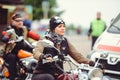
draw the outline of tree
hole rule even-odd
[[[32,0],[34,1],[30,0],[24,0],[24,4],[27,5],[32,5],[33,7],[33,20],[39,20],[43,18],[43,13],[42,6],[42,2],[45,0]],[[54,10],[57,8],[58,8],[58,4],[57,4],[56,0],[46,0],[49,1],[50,6],[49,7],[48,18],[52,17],[54,15],[59,16],[65,11],[60,11],[58,12]]]

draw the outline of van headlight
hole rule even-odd
[[[120,58],[114,57],[110,57],[108,60],[108,64],[114,65],[118,63],[119,59]]]
[[[90,70],[88,74],[90,79],[91,80],[101,80],[103,76],[103,73],[101,69],[95,68],[97,69],[94,69]]]
[[[114,63],[119,59],[115,57],[110,57],[110,62]]]

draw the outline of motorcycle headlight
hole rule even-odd
[[[95,77],[93,78],[89,80],[101,80],[101,78],[97,77]]]
[[[103,76],[103,73],[101,69],[92,69],[94,70],[90,70],[88,74],[88,75],[90,79],[91,80],[101,80]]]

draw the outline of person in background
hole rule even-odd
[[[65,23],[63,19],[57,16],[53,17],[52,17],[49,22],[50,29],[45,35],[45,39],[42,39],[45,40],[49,40],[53,42],[55,47],[60,50],[60,54],[53,48],[47,47],[43,47],[41,44],[41,42],[42,40],[39,40],[36,46],[33,50],[33,52],[34,58],[38,60],[38,65],[37,65],[31,80],[56,80],[56,79],[59,75],[63,73],[63,71],[58,68],[58,67],[54,65],[54,63],[43,64],[42,61],[44,58],[51,61],[53,57],[57,55],[63,60],[64,58],[64,56],[70,55],[73,59],[79,63],[83,63],[87,64],[94,65],[94,62],[84,57],[83,56],[82,54],[78,52],[68,39],[65,37],[64,36],[66,30]],[[59,67],[64,70],[63,68],[63,64],[62,62],[58,62]]]
[[[29,29],[31,29],[32,20],[31,22],[29,15],[29,14],[26,13],[23,21],[23,25],[27,27]]]
[[[90,27],[88,31],[88,37],[89,39],[92,38],[92,42],[91,49],[93,49],[94,44],[98,37],[103,33],[106,28],[106,24],[105,21],[101,19],[101,12],[97,12],[96,17],[96,19],[91,22]]]
[[[81,30],[82,29],[78,28],[76,30],[77,35],[80,35],[81,34]]]
[[[27,45],[23,45],[25,44],[23,42],[17,43],[15,43],[15,40],[19,37],[21,36],[23,36],[26,41],[28,36],[29,37],[31,36],[33,39],[38,40],[40,39],[40,36],[39,35],[35,35],[38,37],[32,36],[35,34],[31,34],[30,29],[28,32],[28,28],[27,30],[26,26],[23,26],[23,19],[20,14],[17,14],[17,13],[13,15],[11,21],[10,25],[5,28],[6,29],[2,31],[2,36],[1,41],[6,45],[3,51],[4,52],[4,56],[3,57],[6,63],[7,62],[9,64],[8,69],[10,74],[9,79],[12,80],[16,80],[18,78],[16,64],[19,59],[17,56],[18,52],[18,50],[22,49],[32,52],[32,50],[33,48]],[[13,29],[16,35],[12,34],[13,33],[7,33],[8,30],[12,30]],[[18,36],[17,38],[16,36],[17,35]]]

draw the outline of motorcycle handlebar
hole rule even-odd
[[[62,57],[64,58],[60,58],[58,54],[57,56],[52,57],[52,60],[51,61],[46,59],[43,59],[43,64],[53,62],[62,61],[62,62],[66,61],[70,62],[74,65],[78,67],[79,64],[73,62],[70,58],[71,57],[65,56]]]

